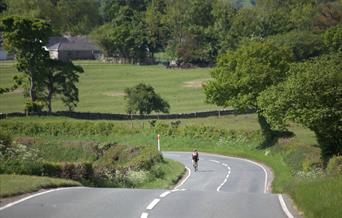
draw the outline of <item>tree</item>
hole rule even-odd
[[[333,51],[337,51],[342,52],[342,24],[341,24],[327,30],[324,34],[323,36],[325,45],[327,46],[329,50]]]
[[[92,29],[100,23],[99,9],[98,0],[7,0],[8,5],[8,9],[5,14],[9,15],[24,16],[30,18],[36,18],[45,20],[50,23],[55,33],[59,33],[84,34],[91,32]]]
[[[58,0],[57,5],[57,9],[59,16],[56,22],[61,32],[68,32],[75,35],[80,34],[86,34],[90,33],[92,29],[97,26],[100,22],[99,9],[98,1],[94,0]]]
[[[322,154],[323,159],[326,161],[334,155],[342,155],[342,92],[342,53],[335,53],[328,55],[322,56],[306,62],[297,64],[291,67],[290,74],[286,81],[272,87],[260,94],[258,98],[258,104],[260,111],[274,127],[285,128],[288,120],[296,122],[312,130],[316,135]]]
[[[19,72],[22,72],[28,76],[30,84],[29,94],[33,104],[38,98],[38,94],[43,88],[43,82],[46,75],[46,69],[49,58],[48,52],[43,47],[48,43],[48,39],[52,32],[50,25],[45,21],[38,19],[21,18],[21,17],[12,16],[2,19],[2,25],[3,35],[5,47],[15,50],[17,62],[17,68]]]
[[[60,95],[64,104],[68,107],[69,111],[73,110],[74,107],[76,107],[79,100],[78,95],[78,89],[76,85],[78,82],[79,77],[79,73],[84,73],[83,68],[79,66],[75,66],[72,62],[68,61],[67,62],[56,60],[50,60],[49,68],[49,72],[44,82],[46,87],[46,92],[45,97],[49,112],[53,111],[52,110],[52,97],[56,95]]]
[[[155,92],[153,87],[152,86],[141,83],[131,88],[126,88],[124,91],[126,95],[125,98],[127,101],[127,110],[126,108],[127,113],[132,114],[139,112],[140,115],[149,114],[153,111],[158,112],[168,113],[169,111],[170,105],[156,93]]]
[[[0,0],[0,14],[4,11],[8,10],[7,9],[7,4],[3,1],[5,0]]]
[[[168,35],[169,35],[169,32],[166,26],[165,19],[164,19],[166,11],[166,4],[164,0],[152,0],[146,11],[145,15],[146,29],[148,45],[149,50],[153,56],[155,52],[161,51],[166,47]]]
[[[267,39],[279,46],[286,47],[291,50],[294,56],[294,61],[303,61],[310,58],[318,56],[324,53],[326,49],[321,35],[313,33],[314,32],[304,31],[296,30],[289,32],[272,36]]]
[[[213,103],[219,106],[232,106],[238,110],[242,111],[250,109],[255,109],[257,112],[259,121],[263,134],[268,137],[272,133],[269,125],[264,117],[259,110],[257,99],[261,92],[265,90],[269,87],[282,81],[286,78],[286,73],[289,68],[289,63],[292,59],[291,51],[282,47],[278,47],[269,42],[257,41],[252,41],[233,51],[229,52],[218,59],[217,65],[211,73],[213,80],[209,81],[204,87],[206,98],[209,103]]]
[[[128,59],[133,59],[137,62],[143,62],[148,54],[148,44],[146,35],[144,18],[140,12],[133,9],[127,6],[121,6],[117,11],[116,17],[109,23],[103,25],[99,27],[92,32],[92,38],[105,50],[107,55],[111,56],[120,57]]]

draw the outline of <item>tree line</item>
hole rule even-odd
[[[280,17],[274,20],[275,24],[269,23],[268,28],[253,29],[253,23],[259,19],[250,20],[245,31],[253,30],[254,34],[247,38],[243,38],[235,49],[229,49],[217,59],[216,67],[211,71],[212,80],[205,85],[204,89],[208,102],[224,107],[231,106],[241,111],[248,109],[253,109],[257,111],[258,119],[265,142],[261,145],[265,147],[270,146],[280,135],[285,134],[290,120],[312,130],[315,134],[322,153],[322,157],[326,161],[333,156],[342,154],[342,27],[341,2],[293,1],[293,4],[286,4],[292,1],[283,1],[270,0],[257,2],[265,2],[265,6],[260,6],[265,11],[270,10],[270,14],[281,12],[292,15],[297,15],[296,19],[290,17],[290,23],[286,22],[280,25],[276,23],[285,21],[286,15]],[[249,10],[246,16],[250,15],[261,8],[249,8],[240,10]],[[257,29],[261,31],[255,35]],[[317,14],[317,9],[322,11]],[[275,28],[271,28],[273,24]]]
[[[252,6],[242,7],[241,1],[235,0],[72,0],[2,0],[7,5],[7,9],[3,12],[3,16],[10,15],[19,15],[43,19],[49,22],[55,35],[67,33],[74,35],[81,34],[90,34],[107,56],[133,59],[137,62],[143,62],[149,59],[153,59],[155,52],[166,52],[170,58],[179,60],[180,62],[191,63],[199,65],[210,65],[216,63],[217,57],[229,50],[236,50],[246,39],[255,38],[265,38],[274,36],[279,43],[286,43],[287,37],[299,41],[296,36],[311,40],[307,43],[316,43],[314,47],[307,46],[305,51],[300,51],[296,54],[300,58],[306,58],[320,52],[319,35],[327,29],[341,22],[342,16],[341,0],[262,0],[250,1]],[[308,52],[303,54],[299,52]]]
[[[57,64],[45,64],[50,62],[42,48],[51,33],[69,32],[73,34],[89,33],[92,37],[104,50],[107,55],[134,59],[140,62],[153,57],[156,52],[165,52],[172,58],[187,63],[202,65],[216,64],[211,73],[213,79],[206,84],[204,89],[208,102],[223,106],[232,106],[239,110],[256,109],[266,146],[285,130],[288,121],[296,122],[312,130],[316,135],[325,160],[342,153],[342,73],[342,0],[257,0],[254,7],[240,7],[230,1],[218,0],[79,0],[72,1],[60,0],[40,1],[28,0],[14,7],[18,1],[5,0],[6,5],[0,4],[4,14],[19,13],[32,18],[3,18],[3,37],[10,48],[16,49],[19,71],[24,72],[30,82],[28,92],[32,102],[42,98],[49,103],[50,96],[61,95],[70,110],[78,100],[76,83],[81,69],[71,64],[68,70]],[[53,14],[41,9],[45,4],[52,5],[57,9],[53,13],[64,13],[63,7],[67,8],[61,25],[53,18]],[[138,109],[142,104],[133,101],[129,110],[147,114],[150,109],[145,106],[146,112]],[[134,96],[133,89],[125,92]],[[90,25],[90,17],[97,20]],[[89,9],[80,10],[83,6]],[[144,88],[152,92],[152,88]],[[163,103],[166,109],[168,104]],[[91,15],[89,11],[97,15]]]

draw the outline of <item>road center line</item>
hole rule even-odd
[[[155,199],[148,205],[146,209],[149,210],[153,209],[153,207],[157,204],[159,204],[157,203],[161,200],[157,198]]]
[[[211,162],[220,163],[219,161],[215,160],[210,160]]]
[[[162,198],[166,196],[171,193],[171,191],[167,191],[163,193],[159,196]]]
[[[140,218],[147,218],[148,217],[148,213],[144,212],[145,213],[142,213]]]
[[[220,161],[214,160],[209,160],[209,161],[220,164],[226,168],[227,168],[228,171],[226,176],[222,184],[221,183],[217,189],[217,192],[219,192],[222,187],[228,180],[231,170],[231,168],[227,165],[229,164],[218,162]]]

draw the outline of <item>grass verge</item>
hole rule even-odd
[[[293,182],[288,188],[291,195],[295,201],[297,205],[305,214],[305,218],[314,218],[318,217],[325,218],[335,218],[341,217],[342,213],[342,209],[341,205],[342,199],[342,176],[335,177],[324,177],[313,179],[308,180],[308,179]]]
[[[171,188],[181,179],[185,172],[185,170],[184,166],[180,163],[169,159],[165,159],[165,161],[161,163],[159,163],[156,167],[160,169],[161,174],[162,174],[160,178],[156,178],[151,181],[138,185],[137,188],[160,188],[169,189]]]
[[[73,186],[78,186],[82,185],[78,182],[70,180],[61,179],[46,177],[35,176],[19,175],[14,175],[0,174],[0,197],[2,198],[21,194],[26,193],[37,191],[44,188],[68,187]]]

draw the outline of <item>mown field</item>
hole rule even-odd
[[[169,113],[174,113],[202,111],[217,109],[214,105],[205,104],[205,96],[201,87],[202,82],[208,80],[210,76],[208,68],[197,68],[184,70],[180,69],[167,69],[161,65],[146,66],[128,65],[107,64],[95,61],[77,61],[73,63],[83,66],[85,73],[81,74],[79,85],[79,95],[80,101],[75,111],[90,112],[125,113],[124,89],[135,85],[142,82],[153,86],[156,92],[168,101],[171,107]],[[24,99],[22,89],[18,89],[13,92],[2,95],[0,95],[0,112],[18,112],[24,110]],[[18,73],[15,67],[15,62],[7,61],[0,61],[0,87],[10,87],[13,76]],[[53,102],[53,111],[65,110],[63,104],[58,100]]]

